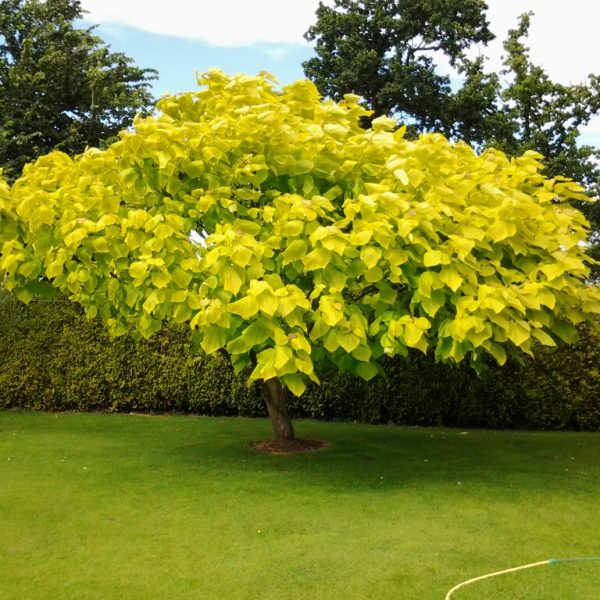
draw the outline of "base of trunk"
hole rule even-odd
[[[273,428],[276,444],[284,445],[294,440],[294,428],[288,414],[287,392],[276,377],[262,382],[263,394]]]

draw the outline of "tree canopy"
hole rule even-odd
[[[237,370],[250,368],[249,379],[302,394],[309,379],[316,382],[332,369],[347,371],[368,380],[377,374],[382,356],[406,355],[411,348],[433,352],[440,361],[460,362],[467,357],[476,368],[486,352],[502,365],[510,353],[532,352],[534,342],[549,345],[574,339],[575,325],[600,309],[598,288],[584,284],[591,263],[582,246],[589,228],[584,216],[569,203],[586,199],[579,185],[562,177],[544,178],[539,154],[531,151],[513,159],[493,148],[477,155],[466,143],[452,143],[439,134],[425,134],[411,141],[390,117],[375,118],[367,131],[359,123],[368,113],[350,93],[340,103],[322,99],[313,83],[302,80],[279,89],[268,75],[230,77],[214,69],[200,77],[201,90],[160,99],[157,115],[139,119],[105,150],[91,149],[73,158],[57,150],[29,165],[10,189],[5,183],[0,190],[0,268],[6,288],[25,301],[54,288],[83,306],[90,317],[100,316],[114,336],[134,329],[147,338],[164,326],[187,324],[198,347],[207,353],[224,352]]]
[[[153,101],[149,87],[156,71],[136,67],[126,55],[112,52],[93,32],[93,28],[81,29],[74,22],[84,16],[79,0],[1,0],[0,5],[0,163],[4,168],[5,175],[13,179],[20,173],[24,164],[56,148],[69,153],[79,153],[87,146],[97,146],[115,136],[122,129],[130,125],[136,113],[150,108]]]
[[[453,65],[461,65],[464,51],[475,43],[487,43],[493,39],[485,13],[487,6],[483,0],[339,0],[334,0],[332,5],[320,3],[316,13],[316,22],[305,34],[306,40],[315,42],[315,56],[303,64],[306,76],[315,82],[321,93],[340,101],[345,93],[352,92],[362,96],[375,117],[392,114],[415,123],[418,130],[437,130],[448,133],[457,116],[462,113],[468,113],[475,107],[462,105],[462,97],[452,93],[449,78],[436,71],[435,57],[443,56]]]

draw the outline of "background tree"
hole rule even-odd
[[[83,18],[83,12],[79,0],[1,0],[0,5],[0,164],[9,178],[16,178],[25,163],[56,148],[69,153],[79,153],[87,146],[98,146],[131,124],[135,113],[149,109],[151,104],[150,81],[155,78],[155,70],[134,67],[131,59],[121,53],[112,53],[99,37],[93,35],[93,28],[81,29],[75,26],[75,20]]]
[[[467,357],[476,368],[486,352],[503,365],[509,353],[531,352],[533,340],[549,346],[574,339],[575,325],[600,310],[598,288],[583,284],[590,271],[581,244],[587,232],[583,215],[567,202],[585,199],[576,183],[543,177],[536,152],[513,159],[494,149],[478,155],[465,143],[452,144],[439,133],[408,141],[394,119],[379,116],[366,131],[358,123],[368,112],[349,94],[342,103],[322,102],[315,86],[304,80],[277,90],[267,77],[228,76],[213,70],[201,79],[202,90],[160,100],[160,116],[141,119],[106,150],[91,149],[74,159],[56,151],[27,167],[11,189],[0,185],[0,269],[7,289],[25,301],[53,287],[84,306],[90,318],[99,315],[114,336],[134,329],[147,338],[165,325],[189,324],[198,349],[226,354],[236,369],[250,368],[249,380],[261,382],[278,444],[288,443],[295,433],[287,413],[286,388],[300,396],[309,381],[341,369],[368,380],[379,373],[382,356],[406,356],[410,348],[434,352],[438,360],[458,363]]]
[[[372,118],[384,115],[395,115],[400,119],[414,124],[419,131],[434,130],[448,132],[453,120],[448,109],[452,95],[449,77],[441,75],[436,71],[435,57],[443,56],[453,65],[459,63],[464,51],[476,42],[486,43],[494,38],[489,29],[485,14],[488,5],[482,0],[334,0],[333,6],[320,3],[316,13],[317,21],[305,34],[306,39],[315,43],[316,56],[303,63],[305,73],[317,86],[322,93],[338,101],[344,93],[351,92],[361,95],[373,112]]]

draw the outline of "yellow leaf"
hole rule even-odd
[[[488,234],[495,243],[499,242],[507,238],[515,235],[516,231],[516,227],[512,223],[508,223],[500,221],[496,221],[487,231]]]
[[[557,278],[562,275],[565,271],[564,265],[557,263],[547,264],[542,266],[540,270],[544,273],[549,281],[553,280]]]
[[[444,253],[438,250],[430,250],[425,253],[423,259],[423,263],[425,267],[429,267],[436,266],[440,264],[448,264],[451,262],[449,257]]]
[[[368,362],[372,355],[371,351],[368,346],[364,345],[360,345],[351,352],[352,356],[358,360],[364,362]]]
[[[438,274],[431,271],[425,271],[420,275],[418,282],[418,289],[422,296],[430,299],[431,295],[432,289],[438,289],[440,280]]]
[[[293,356],[292,352],[289,347],[285,346],[275,346],[274,360],[275,368],[279,371],[291,360]]]
[[[296,350],[301,350],[307,353],[307,354],[311,354],[312,349],[310,344],[306,338],[302,334],[294,333],[289,335],[291,342],[291,346]]]
[[[549,346],[556,346],[556,343],[553,338],[541,329],[534,329],[532,332],[533,337],[535,337],[542,345]]]
[[[381,257],[381,250],[374,247],[368,246],[361,249],[360,257],[368,269],[370,269],[377,265],[378,262]]]
[[[396,248],[392,248],[384,252],[385,257],[391,265],[398,266],[396,265],[404,264],[408,259],[408,253],[404,250]]]
[[[245,319],[249,319],[255,315],[259,310],[259,304],[257,300],[253,297],[247,296],[236,301],[228,305],[229,312],[236,314],[240,316]]]
[[[177,266],[172,273],[172,278],[175,283],[181,288],[187,288],[192,280],[192,275],[188,272]]]
[[[252,252],[246,247],[238,243],[234,248],[231,253],[231,260],[237,265],[241,267],[245,267],[250,261],[252,257]]]
[[[373,363],[363,362],[356,366],[357,373],[360,377],[366,381],[369,381],[378,374],[378,370],[377,368]]]
[[[414,323],[407,323],[404,327],[404,332],[403,337],[406,345],[410,347],[417,347],[423,335],[423,329],[418,326]]]
[[[283,384],[296,396],[301,396],[306,388],[306,384],[303,379],[301,375],[295,374],[288,374],[290,375],[285,375],[280,378]]]
[[[454,269],[450,268],[445,268],[440,271],[439,276],[440,280],[446,285],[454,292],[458,290],[464,281],[464,280]]]
[[[407,186],[411,183],[410,182],[408,175],[404,169],[396,169],[394,172],[394,177],[400,181],[403,185]]]
[[[411,169],[408,173],[408,177],[411,185],[416,188],[417,188],[424,179],[426,175],[422,171],[415,169]]]
[[[553,292],[548,289],[542,288],[538,289],[536,294],[540,304],[545,306],[552,310],[556,303],[556,298]]]
[[[338,341],[340,346],[348,353],[350,353],[358,347],[360,343],[360,338],[352,333],[339,333],[338,336]]]
[[[297,220],[292,220],[284,223],[279,227],[279,233],[284,236],[289,237],[296,237],[300,235],[303,231],[304,225],[303,221]]]
[[[317,247],[307,254],[306,254],[302,260],[304,267],[307,271],[325,268],[329,263],[331,256],[331,252],[322,247]]]
[[[314,167],[314,162],[310,160],[304,159],[296,161],[294,170],[296,175],[301,175],[310,172]]]
[[[370,229],[365,229],[361,231],[352,231],[350,235],[350,243],[353,245],[358,246],[366,244],[369,242],[373,235],[373,231]]]
[[[211,354],[215,352],[219,349],[225,346],[227,334],[225,330],[217,327],[209,327],[205,330],[201,346],[206,354]]]
[[[526,342],[529,338],[529,326],[525,322],[521,322],[517,323],[512,320],[509,325],[509,328],[507,333],[508,337],[516,346],[520,346]]]
[[[489,352],[494,358],[499,365],[502,366],[506,363],[507,358],[506,353],[504,349],[500,344],[492,343],[490,346]]]
[[[382,280],[384,276],[382,269],[376,266],[367,271],[364,275],[365,281],[370,283],[374,283],[378,282]]]
[[[171,296],[171,301],[174,303],[182,303],[186,301],[188,297],[188,292],[185,290],[181,290],[174,292]]]
[[[277,297],[273,292],[269,290],[265,290],[256,296],[256,301],[261,311],[270,316],[273,316],[277,311],[279,302]]]
[[[24,303],[27,304],[33,299],[34,295],[32,291],[30,289],[26,288],[19,288],[15,293],[16,297]]]
[[[221,269],[221,274],[223,282],[224,289],[234,294],[237,294],[241,287],[243,281],[237,271],[233,267],[225,266]]]
[[[143,308],[146,313],[152,314],[157,306],[160,302],[156,291],[152,291],[148,296],[143,304]]]
[[[306,255],[307,247],[307,242],[301,239],[296,239],[291,242],[287,247],[283,253],[283,257],[284,261],[283,264],[287,264],[294,261],[298,260],[302,258]]]
[[[329,296],[321,296],[319,307],[322,315],[322,322],[329,326],[333,327],[343,319],[344,315],[343,310],[343,306],[341,303],[334,300]]]
[[[325,268],[324,273],[324,279],[328,284],[331,291],[342,291],[346,286],[347,279],[346,275],[342,272],[329,265]]]
[[[171,280],[171,278],[168,272],[159,270],[154,270],[151,277],[152,284],[158,288],[162,288],[166,287]]]
[[[583,303],[583,310],[588,313],[600,313],[600,300],[590,300]]]
[[[129,273],[132,278],[137,279],[144,277],[147,273],[148,269],[148,264],[143,261],[136,261],[131,264],[129,268]]]
[[[82,228],[78,228],[68,234],[64,237],[64,241],[65,245],[69,248],[74,248],[80,245],[81,241],[87,236],[87,231]]]

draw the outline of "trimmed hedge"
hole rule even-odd
[[[170,412],[221,415],[264,416],[266,412],[257,386],[246,386],[244,375],[236,376],[227,362],[219,357],[193,358],[190,354],[189,341],[184,332],[164,331],[148,341],[138,342],[127,336],[111,341],[100,322],[86,320],[77,306],[67,301],[38,301],[26,306],[5,294],[0,296],[0,409],[21,408],[40,410],[101,410],[125,412]],[[414,354],[404,361],[388,361],[385,376],[367,383],[346,375],[340,375],[309,389],[301,399],[292,399],[292,416],[380,423],[508,428],[600,430],[600,333],[582,328],[579,341],[574,346],[540,350],[535,359],[527,358],[523,366],[511,362],[501,369],[490,362],[480,378],[466,366],[454,367],[435,363],[432,358]]]
[[[195,361],[190,354],[188,338],[181,333],[164,330],[149,341],[138,342],[127,336],[111,340],[100,322],[87,320],[77,305],[66,301],[39,301],[24,305],[10,296],[0,296],[0,408],[24,408],[38,410],[103,410],[125,412],[192,412],[206,414],[253,414],[262,410],[262,402],[255,390],[245,386],[241,378],[236,377],[223,359],[206,358]]]

